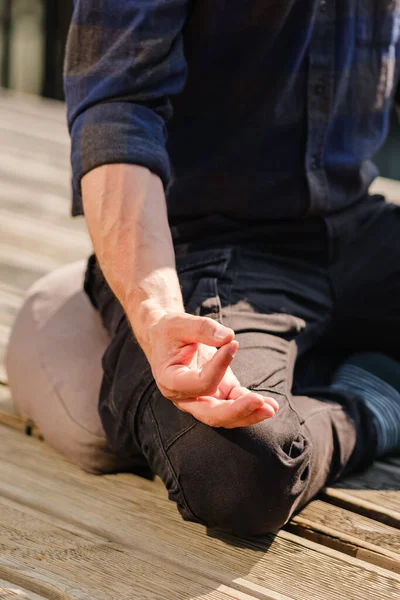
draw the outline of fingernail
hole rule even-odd
[[[227,336],[228,335],[228,331],[226,328],[222,327],[219,327],[215,330],[214,335],[214,339],[219,342],[223,341]]]

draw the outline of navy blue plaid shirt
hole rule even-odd
[[[256,223],[297,219],[310,215],[328,215],[360,200],[378,173],[371,160],[386,136],[399,65],[400,0],[76,0],[67,48],[65,82],[72,147],[74,214],[83,213],[79,182],[85,173],[105,163],[132,163],[145,166],[160,176],[166,186],[170,224],[210,218]]]

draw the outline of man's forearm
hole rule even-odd
[[[196,419],[213,427],[241,427],[255,424],[273,416],[280,407],[276,401],[242,387],[230,369],[231,364],[238,347],[232,330],[210,318],[185,314],[175,263],[174,251],[168,223],[165,199],[161,180],[145,168],[129,165],[117,164],[103,166],[89,172],[82,180],[83,203],[88,227],[97,257],[106,279],[124,308],[135,334],[149,361],[155,381],[161,393],[181,410],[188,412]]]
[[[168,222],[164,192],[160,179],[145,168],[133,165],[117,164],[102,166],[89,172],[82,180],[82,191],[85,215],[89,231],[97,258],[108,283],[124,308],[135,334],[146,353],[150,350],[149,346],[148,333],[153,323],[167,312],[184,312],[181,292],[175,268],[175,256]]]

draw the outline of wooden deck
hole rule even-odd
[[[34,429],[14,414],[5,371],[0,369],[0,398],[1,420],[10,426],[0,425],[0,599],[61,600],[255,600],[400,600],[400,458],[377,463],[365,475],[351,478],[322,494],[277,534],[254,539],[242,539],[219,535],[182,521],[161,485],[129,475],[95,477],[84,473],[53,451],[37,437]],[[69,219],[69,193],[68,140],[64,122],[64,105],[0,94],[0,365],[3,358],[10,328],[26,289],[34,280],[61,265],[87,255],[90,247],[83,222]],[[400,183],[380,180],[376,185],[387,192],[391,200],[400,199]],[[36,435],[24,435],[25,429]]]

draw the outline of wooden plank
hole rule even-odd
[[[50,194],[66,198],[71,198],[71,190],[70,185],[66,177],[57,181],[56,180],[50,181],[52,180],[43,181],[39,176],[35,179],[29,177],[29,173],[19,174],[14,165],[19,162],[12,158],[7,166],[6,162],[3,166],[0,162],[0,180],[13,185],[15,184],[24,186],[28,192],[27,197],[28,199],[30,191],[46,195]],[[23,158],[20,157],[19,164],[23,163]]]
[[[381,462],[377,462],[362,475],[353,475],[338,483],[333,487],[327,488],[322,495],[323,499],[337,505],[370,517],[394,527],[400,527],[400,468],[395,465]]]
[[[361,516],[356,513],[316,500],[309,505],[287,525],[287,530],[350,555],[391,570],[400,573],[400,530],[382,524],[378,521]],[[20,431],[40,438],[40,433],[31,421],[16,415],[8,388],[0,385],[0,423],[4,424]]]
[[[36,103],[32,97],[18,98],[15,94],[5,95],[0,92],[0,128],[4,128],[9,131],[33,133],[37,138],[51,142],[68,144],[68,136],[66,116],[66,107],[64,103],[60,102],[54,102],[41,99]]]
[[[91,252],[91,246],[88,235],[84,231],[78,230],[77,231],[70,227],[57,226],[53,224],[49,225],[31,217],[25,216],[0,208],[0,236],[3,244],[16,247],[39,256],[43,256],[52,258],[56,258],[62,262],[71,262],[88,256]]]
[[[51,218],[55,215],[62,216],[68,219],[69,224],[76,222],[70,218],[70,195],[58,195],[34,189],[16,176],[8,180],[2,178],[2,207],[7,208],[11,205],[18,213],[23,207],[30,214],[39,211],[40,217]],[[3,196],[7,204],[3,206]]]
[[[41,440],[43,439],[37,427],[31,420],[19,414],[18,413],[13,403],[10,390],[7,386],[0,383],[0,424],[9,427],[26,435],[35,437]]]
[[[29,116],[33,122],[59,123],[65,120],[66,107],[64,102],[44,98],[34,95],[24,94],[0,88],[0,107],[1,111],[8,110],[10,113],[10,118],[17,119],[24,115]]]
[[[10,583],[0,579],[0,600],[19,600],[23,599],[30,600],[47,600],[45,596],[39,595],[31,591],[24,589],[19,586]]]
[[[23,297],[20,290],[16,290],[11,286],[4,284],[0,279],[0,326],[11,327],[14,321],[23,301]]]
[[[344,509],[316,500],[309,505],[287,525],[287,530],[318,543],[322,543],[327,546],[398,573],[400,572],[400,531],[394,528]],[[8,388],[0,385],[0,423],[36,437],[41,437],[40,433],[31,421],[16,415]]]
[[[47,223],[53,223],[57,225],[68,225],[74,229],[86,230],[86,226],[83,218],[72,219],[70,215],[70,196],[65,196],[47,192],[33,188],[27,184],[19,180],[7,181],[2,178],[2,198],[1,205],[3,209],[34,218]]]
[[[94,540],[92,535],[85,535],[84,531],[71,532],[30,514],[25,514],[23,508],[7,506],[0,502],[2,507],[0,521],[3,547],[7,556],[7,567],[10,563],[18,565],[17,576],[23,571],[26,576],[23,581],[26,587],[32,585],[31,580],[45,578],[51,585],[52,591],[58,590],[60,595],[72,599],[86,597],[98,600],[112,598],[118,599],[167,598],[169,593],[174,598],[196,597],[201,592],[206,599],[225,600],[232,597],[223,591],[213,590],[219,583],[200,578],[188,570],[181,571],[166,561],[161,564],[151,556],[136,550],[128,551],[122,546],[115,545],[102,538]],[[2,570],[3,555],[0,559],[0,574]],[[13,578],[13,574],[7,569],[7,576]]]
[[[10,334],[10,327],[6,326],[0,324],[0,364],[3,364],[4,362],[5,355],[8,342]]]
[[[0,111],[0,130],[4,136],[10,139],[13,135],[17,141],[19,136],[26,136],[26,138],[31,138],[31,144],[34,140],[40,147],[58,146],[61,155],[65,155],[68,148],[69,138],[64,114],[60,115],[57,119],[50,122],[46,119],[33,118],[28,114],[21,112],[16,115],[7,107]]]
[[[6,329],[10,329],[16,317],[18,310],[21,305],[23,299],[19,298],[18,304],[11,299],[0,292],[0,326]],[[0,341],[2,336],[0,331]],[[4,337],[8,339],[8,334]],[[2,340],[0,343],[4,343]],[[1,282],[0,285],[1,288]]]
[[[11,393],[8,387],[4,385],[0,384],[0,412],[3,413],[13,415],[18,415],[13,404]]]
[[[312,502],[289,522],[287,529],[292,532],[350,555],[394,571],[400,573],[400,530],[353,512],[322,501],[317,499]]]
[[[287,530],[350,555],[391,570],[400,573],[400,531],[369,518],[361,516],[355,513],[318,500],[311,503],[298,515],[291,522],[287,527]],[[31,421],[17,415],[13,405],[9,388],[0,385],[0,423],[20,431],[40,438],[40,433]]]
[[[11,285],[15,289],[25,291],[40,277],[57,268],[64,263],[60,257],[55,257],[39,255],[32,250],[30,251],[20,248],[16,245],[10,245],[0,242],[0,281],[7,285]]]
[[[0,147],[0,177],[8,179],[12,178],[25,182],[31,186],[41,186],[42,191],[53,190],[63,195],[67,196],[71,194],[69,171],[63,167],[44,163],[25,152],[17,152],[11,153],[5,148]]]
[[[18,124],[17,130],[11,122],[3,123],[4,115],[0,114],[0,147],[15,156],[21,154],[27,156],[36,161],[44,161],[44,164],[49,164],[62,169],[67,172],[70,168],[70,154],[69,139],[63,135],[57,135],[56,139],[47,139],[37,135],[36,132],[27,130],[23,124]]]
[[[124,549],[119,561],[125,568],[146,555],[153,563],[152,572],[158,572],[163,565],[174,571],[174,576],[183,572],[204,579],[233,590],[230,597],[241,598],[240,594],[258,598],[290,598],[294,600],[307,600],[311,597],[337,600],[337,581],[341,581],[341,595],[348,600],[371,600],[371,586],[379,599],[398,598],[400,576],[383,569],[295,536],[287,532],[246,540],[209,532],[208,537],[203,527],[182,522],[173,505],[167,501],[164,490],[150,482],[130,475],[95,477],[83,473],[50,451],[45,445],[3,427],[1,431],[3,446],[0,458],[0,496],[32,509],[47,517],[60,519],[106,539],[112,544]],[[100,552],[96,557],[96,563],[107,564],[108,557]],[[74,577],[79,577],[79,560],[73,568]],[[44,568],[47,574],[53,567],[42,563],[37,568]],[[124,561],[124,552],[128,552],[129,560]],[[86,565],[81,569],[87,579]],[[10,556],[2,554],[0,561]],[[118,570],[115,575],[124,578]]]
[[[6,385],[8,384],[8,380],[7,373],[6,373],[2,358],[0,358],[0,385]]]

